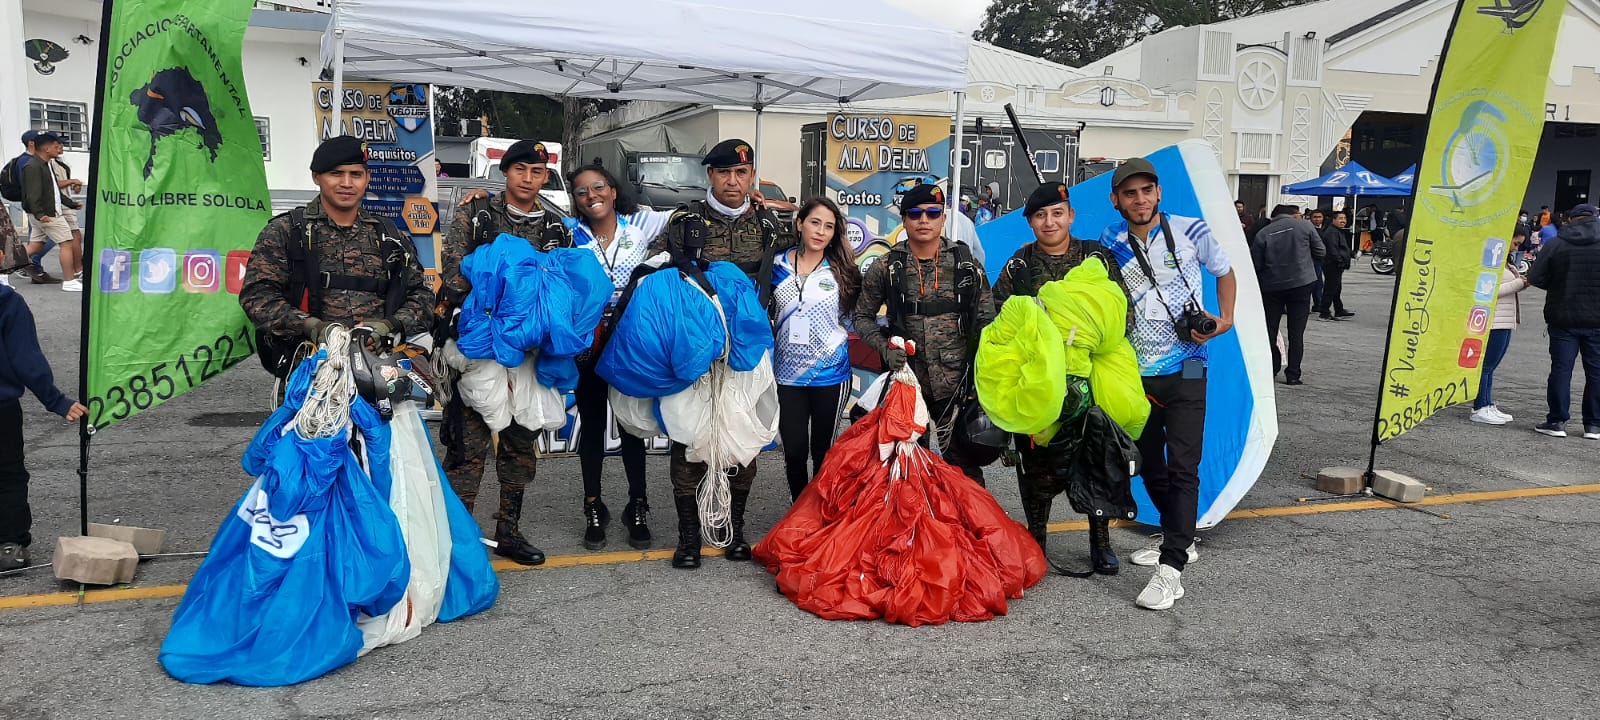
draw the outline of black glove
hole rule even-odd
[[[907,354],[905,350],[901,348],[889,346],[883,354],[883,359],[887,367],[891,371],[897,371],[901,369],[906,365],[907,359]]]

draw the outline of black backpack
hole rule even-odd
[[[296,240],[285,245],[285,250],[289,266],[289,280],[284,293],[285,300],[295,307],[300,307],[314,317],[321,317],[323,290],[338,289],[370,292],[385,296],[385,316],[391,316],[403,305],[406,295],[405,272],[416,251],[409,236],[402,233],[390,218],[379,216],[382,229],[380,246],[386,248],[385,264],[389,275],[384,279],[323,273],[317,260],[312,228],[306,221],[304,207],[298,207],[287,213],[291,220],[291,237]],[[287,378],[294,368],[296,352],[304,341],[300,337],[275,335],[258,328],[256,332],[258,356],[265,369],[280,378]]]
[[[913,300],[909,289],[911,280],[906,271],[906,265],[913,260],[908,249],[901,247],[893,248],[878,261],[887,262],[888,271],[885,275],[885,294],[890,335],[903,334],[905,318],[911,315],[928,316],[955,312],[962,314],[961,327],[975,343],[976,304],[978,299],[978,269],[970,250],[964,243],[951,242],[951,248],[956,257],[956,301],[940,300],[927,301]]]
[[[23,199],[22,178],[22,169],[32,157],[27,153],[23,153],[8,161],[0,171],[0,196],[9,201],[19,202]]]

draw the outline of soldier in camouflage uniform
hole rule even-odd
[[[262,231],[248,261],[239,300],[249,319],[269,340],[294,346],[302,337],[316,343],[325,339],[326,328],[332,323],[372,329],[374,336],[423,334],[432,328],[434,295],[427,285],[412,240],[391,222],[359,207],[369,181],[364,144],[350,136],[339,136],[324,142],[314,153],[310,167],[320,194],[303,208],[274,217]],[[296,264],[314,259],[320,282],[309,288],[307,268]],[[303,215],[303,227],[296,229],[296,216]]]
[[[994,286],[995,302],[1002,304],[1013,295],[1036,296],[1045,283],[1059,280],[1086,258],[1096,256],[1106,264],[1112,280],[1122,284],[1121,268],[1108,250],[1095,241],[1073,238],[1069,233],[1074,217],[1067,186],[1061,183],[1046,183],[1037,188],[1027,199],[1024,212],[1036,239],[1018,249],[1004,266]],[[1027,435],[1014,435],[1020,461],[1018,468],[1019,488],[1028,529],[1041,547],[1045,546],[1049,519],[1054,497],[1066,490],[1066,473],[1072,450],[1039,446]],[[1096,573],[1112,575],[1118,573],[1119,563],[1109,539],[1109,518],[1090,518],[1090,553]]]
[[[891,371],[909,362],[905,351],[887,345],[895,334],[915,342],[916,352],[909,360],[935,422],[949,418],[959,406],[974,399],[970,377],[979,331],[994,319],[995,309],[985,272],[966,246],[942,236],[946,206],[944,191],[934,185],[920,184],[905,193],[901,207],[907,238],[871,264],[864,276],[861,293],[854,311],[854,324],[863,341],[878,351]],[[956,447],[942,448],[945,460],[982,485],[982,467],[964,456]],[[887,327],[878,326],[878,309],[888,303]]]
[[[543,144],[525,139],[514,144],[501,158],[500,166],[506,180],[504,192],[488,200],[477,194],[457,208],[441,249],[441,293],[449,307],[456,307],[471,291],[471,285],[461,273],[462,260],[481,244],[491,243],[501,232],[522,237],[541,250],[572,246],[572,236],[556,213],[546,211],[538,194],[548,179],[549,154]],[[513,422],[499,433],[498,449],[493,445],[491,431],[479,412],[463,405],[459,393],[453,393],[443,424],[450,435],[445,445],[459,444],[459,452],[446,452],[445,472],[452,486],[470,511],[474,508],[488,454],[494,450],[500,491],[495,530],[496,553],[524,565],[543,564],[545,553],[530,544],[520,532],[520,519],[526,488],[536,475],[536,431]]]
[[[794,244],[792,233],[781,227],[774,214],[760,205],[759,199],[751,195],[756,183],[751,145],[741,140],[732,139],[716,144],[703,160],[710,183],[706,199],[690,202],[687,209],[703,217],[709,224],[703,256],[707,261],[728,261],[734,263],[752,277],[758,289],[769,284],[773,251]],[[684,444],[672,443],[670,469],[679,524],[679,545],[673,557],[673,567],[693,569],[700,565],[700,521],[695,489],[708,470],[704,463],[688,463]],[[750,546],[743,536],[744,514],[756,471],[754,463],[739,469],[730,480],[732,499],[732,540],[724,555],[731,560],[742,561],[750,559]],[[672,246],[680,234],[667,232],[657,236],[658,248],[680,255],[683,248]]]

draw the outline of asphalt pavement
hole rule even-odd
[[[12,679],[0,684],[0,718],[963,718],[971,717],[1244,718],[1589,718],[1600,705],[1600,577],[1592,569],[1600,491],[1600,441],[1546,438],[1531,431],[1543,417],[1548,357],[1538,289],[1524,292],[1523,320],[1496,381],[1497,401],[1517,419],[1505,428],[1470,423],[1468,406],[1453,407],[1379,450],[1379,466],[1412,474],[1431,486],[1430,504],[1403,508],[1378,501],[1347,512],[1343,501],[1301,503],[1321,466],[1365,464],[1392,281],[1359,265],[1345,277],[1351,321],[1310,323],[1304,387],[1278,386],[1280,434],[1272,459],[1237,516],[1202,534],[1201,558],[1183,574],[1188,595],[1170,612],[1141,611],[1132,602],[1150,571],[1129,566],[1112,578],[1048,577],[995,621],[920,628],[820,620],[793,607],[761,568],[711,557],[694,573],[634,553],[592,554],[582,548],[581,488],[575,458],[545,459],[530,493],[523,531],[552,557],[551,567],[502,572],[502,595],[493,609],[367,656],[350,666],[297,687],[270,689],[185,685],[167,677],[155,659],[182,584],[199,564],[193,557],[145,561],[125,599],[62,605],[61,592],[78,590],[41,570],[0,578],[0,663]],[[268,377],[250,362],[165,405],[97,435],[91,447],[91,519],[167,529],[167,552],[202,551],[249,480],[237,463],[269,401]],[[54,537],[77,533],[77,431],[24,398],[37,562],[47,562]],[[77,387],[78,297],[51,286],[22,285],[62,388]],[[776,522],[788,505],[780,457],[764,455],[748,519],[758,533]],[[665,456],[648,463],[658,549],[675,537]],[[1013,476],[998,464],[988,470],[990,488],[1015,518],[1021,515]],[[1086,534],[1066,529],[1051,537],[1051,554],[1081,564]],[[627,498],[619,463],[611,462],[605,495],[617,515]],[[1112,538],[1124,557],[1145,542],[1142,528],[1115,529]],[[610,551],[627,550],[614,525]],[[1059,501],[1055,520],[1078,519]],[[483,495],[493,499],[492,468]],[[478,508],[487,526],[493,507]]]

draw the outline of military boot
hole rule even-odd
[[[1054,498],[1025,485],[1021,489],[1022,502],[1026,524],[1030,533],[1043,551],[1046,546],[1049,518]]]
[[[731,512],[732,536],[730,542],[725,552],[725,557],[731,561],[748,561],[751,557],[751,547],[744,537],[744,518],[748,497],[748,492],[732,491]]]
[[[543,552],[529,543],[520,532],[519,527],[525,489],[501,485],[498,511],[495,515],[496,525],[494,540],[496,544],[495,553],[523,565],[539,565],[544,563],[546,558]]]
[[[609,510],[599,498],[584,501],[583,511],[586,529],[583,541],[584,546],[590,550],[599,550],[604,548],[606,544],[606,536],[605,529],[609,524],[610,519]]]
[[[1095,573],[1106,575],[1117,575],[1120,568],[1119,560],[1111,544],[1109,532],[1109,518],[1089,518],[1090,557]]]
[[[631,499],[625,508],[622,523],[627,528],[629,535],[628,542],[631,547],[641,550],[651,547],[653,539],[648,523],[649,504],[645,498],[640,497]]]
[[[683,569],[694,569],[701,566],[701,529],[698,505],[695,496],[674,496],[678,518],[679,542],[672,559],[672,567]]]

